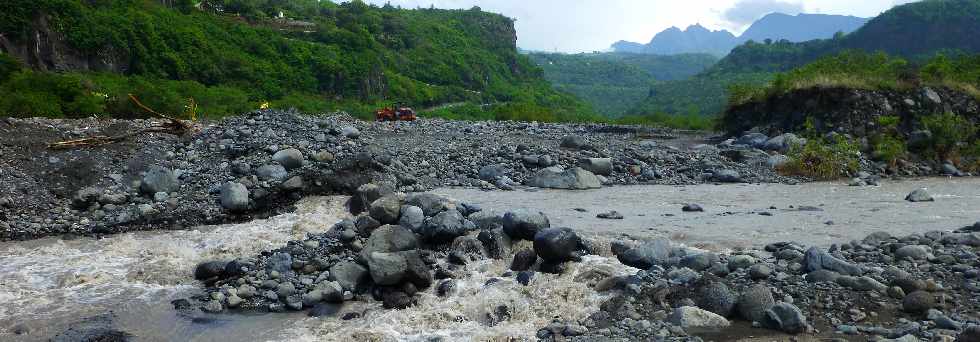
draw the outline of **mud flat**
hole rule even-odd
[[[810,245],[824,246],[863,238],[872,232],[885,231],[897,236],[972,225],[980,216],[980,178],[926,178],[901,181],[884,181],[879,187],[854,187],[838,182],[805,183],[797,185],[763,184],[664,186],[620,186],[576,192],[530,189],[507,192],[460,188],[442,188],[434,192],[454,198],[465,198],[486,208],[504,210],[518,206],[525,206],[546,212],[553,225],[571,227],[582,233],[613,237],[625,234],[638,239],[665,237],[681,243],[710,248],[756,247],[775,242],[792,241]],[[925,187],[936,198],[935,202],[912,203],[904,200],[909,191]],[[622,220],[599,219],[595,215],[614,210],[625,216]],[[680,209],[689,202],[701,205],[705,212],[685,213]]]

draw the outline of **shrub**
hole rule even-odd
[[[967,144],[973,141],[977,132],[976,126],[967,119],[954,113],[944,113],[924,117],[921,121],[924,128],[931,132],[931,139],[927,143],[924,151],[932,153],[937,157],[941,159],[945,159],[951,157],[958,152],[960,144]]]
[[[842,135],[834,135],[830,137],[823,137],[816,134],[812,120],[808,120],[806,124],[806,132],[807,140],[805,144],[792,146],[787,154],[789,161],[780,168],[782,172],[793,175],[798,175],[821,180],[832,180],[858,172],[860,151],[857,145],[848,141]]]
[[[875,138],[873,156],[878,159],[885,162],[892,166],[894,166],[900,158],[904,157],[907,150],[905,142],[899,138],[889,135],[884,135]]]

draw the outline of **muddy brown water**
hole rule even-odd
[[[637,271],[619,264],[611,255],[590,256],[563,275],[540,275],[526,288],[508,280],[491,287],[484,286],[487,280],[504,272],[510,260],[477,262],[467,265],[468,277],[459,281],[457,294],[445,299],[426,292],[417,307],[398,311],[383,310],[375,303],[349,303],[341,312],[359,312],[364,317],[346,322],[336,318],[314,319],[301,314],[182,316],[173,311],[169,301],[196,293],[200,285],[192,279],[192,267],[201,261],[251,255],[329,228],[335,222],[345,217],[344,197],[318,197],[301,200],[296,212],[242,224],[203,227],[182,231],[128,233],[98,239],[84,238],[69,240],[50,238],[32,241],[0,243],[0,328],[0,341],[45,341],[79,319],[111,311],[116,315],[116,327],[135,335],[136,341],[419,341],[437,337],[455,341],[506,339],[533,340],[535,331],[556,316],[571,320],[581,319],[596,311],[606,295],[595,293],[581,277],[597,271],[607,274],[629,274]],[[525,206],[546,212],[554,225],[571,226],[584,235],[607,240],[626,234],[638,238],[668,237],[691,246],[730,249],[787,240],[822,245],[859,238],[880,229],[897,235],[938,229],[947,230],[976,222],[980,215],[980,179],[934,179],[886,183],[880,187],[851,188],[838,183],[738,185],[660,186],[615,187],[583,192],[549,191],[484,192],[470,189],[440,189],[435,192],[498,210]],[[927,187],[938,201],[930,203],[907,203],[902,199],[910,190]],[[511,308],[512,320],[490,325],[486,316],[501,304]],[[595,219],[596,212],[618,209],[626,219],[614,221]],[[681,214],[679,206],[690,201],[704,205],[706,213]],[[823,211],[799,211],[800,206],[813,206]],[[764,340],[772,337],[762,331],[755,331]],[[773,216],[758,215],[765,210]],[[708,334],[715,341],[721,336]]]

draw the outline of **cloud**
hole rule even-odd
[[[733,7],[726,10],[722,14],[722,19],[732,24],[733,27],[742,27],[750,24],[762,17],[773,12],[778,12],[793,15],[803,12],[805,9],[802,3],[773,0],[739,0]]]

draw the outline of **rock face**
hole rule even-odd
[[[576,190],[597,189],[602,187],[601,183],[598,177],[594,174],[581,168],[577,167],[566,170],[563,170],[559,167],[549,167],[539,171],[531,178],[527,181],[526,185],[535,187],[544,188]]]
[[[249,199],[249,191],[245,186],[239,183],[231,182],[227,182],[222,186],[220,194],[220,200],[222,207],[230,211],[236,212],[248,209]]]
[[[900,91],[875,91],[840,87],[836,88],[811,88],[797,90],[768,98],[764,101],[747,103],[729,108],[723,117],[721,124],[725,131],[731,134],[740,134],[755,128],[760,128],[765,132],[799,132],[804,126],[808,118],[813,120],[817,132],[824,134],[833,131],[858,137],[869,137],[880,130],[878,118],[885,116],[898,116],[901,122],[911,122],[924,115],[946,112],[951,112],[975,119],[980,102],[968,94],[949,89],[923,87]],[[903,135],[909,135],[915,126],[901,127]],[[939,102],[930,99],[930,92],[943,101]]]
[[[576,252],[581,249],[582,241],[580,237],[570,228],[550,228],[539,231],[535,236],[533,245],[536,254],[546,261],[554,263],[562,262],[571,260],[576,257]]]
[[[730,325],[727,319],[714,313],[694,307],[688,306],[676,308],[667,321],[682,328],[713,328],[726,327]]]
[[[152,166],[145,174],[140,185],[140,189],[142,193],[152,195],[159,192],[169,193],[175,191],[179,188],[179,181],[173,170],[159,166]]]

